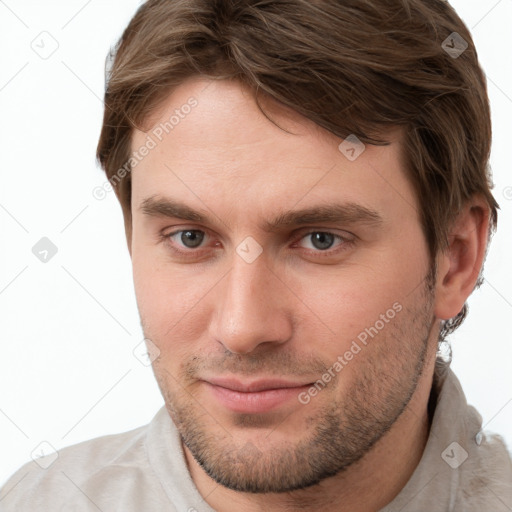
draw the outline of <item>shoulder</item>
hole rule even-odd
[[[475,407],[468,404],[460,382],[452,370],[448,370],[443,385],[444,400],[440,408],[444,414],[441,422],[445,423],[443,442],[447,447],[443,453],[445,462],[450,466],[451,480],[458,489],[456,503],[461,510],[473,511],[492,510],[497,512],[512,510],[512,455],[504,440],[500,435],[484,429],[481,415]],[[445,427],[448,421],[452,427]]]
[[[0,509],[4,512],[20,512],[38,510],[92,510],[102,506],[94,501],[105,501],[108,485],[111,492],[114,487],[125,487],[125,482],[133,482],[132,477],[137,479],[142,473],[147,474],[146,467],[148,466],[144,443],[148,425],[127,432],[95,438],[60,450],[26,463],[11,476],[0,491]],[[77,507],[76,503],[84,503],[83,507]],[[69,503],[74,505],[68,509]]]
[[[464,510],[472,511],[483,510],[506,511],[512,510],[512,456],[503,439],[500,435],[484,430],[478,432],[475,437],[475,442],[471,444],[467,451],[466,459],[461,466],[462,471],[460,480],[459,495],[459,502],[465,506]]]

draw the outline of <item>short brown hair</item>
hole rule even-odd
[[[491,232],[496,228],[498,204],[492,195],[489,159],[491,140],[491,123],[485,76],[479,65],[476,51],[468,29],[449,4],[443,0],[148,0],[139,8],[112,52],[105,95],[105,110],[97,156],[110,181],[130,158],[132,131],[142,125],[173,90],[187,79],[196,75],[214,79],[236,78],[250,87],[256,99],[259,92],[289,107],[342,139],[353,133],[364,143],[382,145],[388,143],[379,136],[389,127],[403,127],[403,148],[407,171],[419,199],[421,221],[432,258],[447,245],[447,237],[451,224],[466,202],[474,195],[482,195],[489,207]],[[127,238],[131,239],[131,182],[129,172],[114,188],[123,209]],[[446,52],[446,40],[453,48],[455,36],[469,45],[459,56]],[[462,322],[467,310],[467,305],[457,317],[444,325],[444,336]]]

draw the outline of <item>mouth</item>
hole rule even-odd
[[[211,378],[202,381],[210,395],[223,407],[235,413],[258,414],[273,411],[294,402],[299,406],[298,395],[311,386],[311,382],[306,383],[279,379],[261,379],[250,381],[243,381],[231,378]]]

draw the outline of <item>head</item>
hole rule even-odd
[[[277,492],[306,487],[353,465],[394,425],[409,403],[436,354],[437,343],[460,323],[466,313],[465,301],[478,282],[489,236],[496,224],[497,205],[491,193],[488,166],[491,131],[485,81],[469,32],[452,8],[444,1],[401,0],[376,2],[320,0],[310,1],[150,0],[141,6],[116,46],[105,97],[105,114],[97,155],[121,203],[143,330],[161,355],[152,363],[163,397],[188,449],[211,477],[230,488],[255,492]],[[278,402],[271,395],[259,414],[218,391],[229,378],[239,382],[287,381],[297,398]],[[441,45],[455,31],[468,43],[468,48],[455,59]]]

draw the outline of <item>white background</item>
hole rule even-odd
[[[103,112],[104,60],[108,49],[117,39],[141,2],[134,0],[55,0],[51,2],[0,0],[0,38],[2,59],[0,69],[1,182],[0,195],[0,484],[29,457],[43,440],[57,449],[97,436],[125,431],[149,422],[163,402],[150,368],[140,363],[132,353],[142,338],[133,290],[130,261],[125,242],[121,211],[112,191],[102,201],[93,198],[92,189],[103,184],[105,177],[94,161]],[[512,0],[452,0],[452,4],[471,29],[488,82],[493,118],[494,139],[491,164],[494,172],[495,196],[500,204],[499,229],[493,241],[486,265],[486,283],[470,298],[470,317],[451,339],[454,353],[453,367],[470,401],[481,412],[486,429],[502,434],[512,447],[512,347],[509,320],[512,316],[512,198],[511,150],[512,82]],[[48,237],[59,250],[47,264],[38,261],[31,249],[42,237]],[[48,51],[58,44],[57,50],[45,60],[33,50]]]

